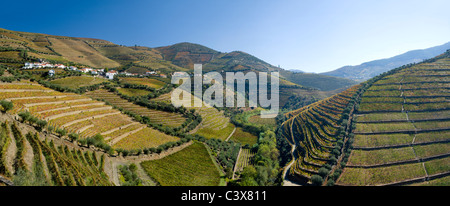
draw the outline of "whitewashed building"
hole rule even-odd
[[[55,75],[55,71],[52,69],[48,71],[50,72],[48,73],[50,77],[53,77]]]
[[[114,77],[114,76],[118,74],[118,72],[114,70],[111,70],[105,73],[106,77],[107,78],[112,80]]]

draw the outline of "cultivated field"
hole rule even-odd
[[[450,82],[450,65],[439,60],[429,63],[423,63],[402,69],[377,81],[365,92],[356,121],[355,138],[352,151],[347,164],[337,184],[344,185],[382,185],[403,184],[436,185],[448,184],[448,175],[450,175],[450,148],[449,144],[450,138],[450,97],[448,89]]]
[[[286,115],[289,119],[282,124],[282,130],[281,135],[292,145],[296,145],[296,151],[293,151],[297,157],[290,170],[290,175],[294,175],[308,180],[314,175],[318,174],[319,169],[330,162],[339,140],[344,141],[343,136],[340,135],[343,131],[338,123],[344,120],[344,111],[360,86],[355,86],[339,94],[287,114]]]
[[[252,146],[257,143],[258,137],[250,133],[243,131],[242,128],[238,127],[236,127],[236,130],[229,140],[230,141],[237,142],[241,144],[241,145],[245,145],[247,144],[251,146]]]
[[[203,107],[191,107],[194,109],[200,114],[202,118],[202,122],[193,132],[193,133],[201,135],[207,138],[214,138],[224,140],[228,138],[233,131],[235,127],[232,123],[231,125],[229,118],[225,116],[223,111],[220,111],[212,107],[207,107],[203,102]],[[155,101],[160,101],[168,103],[171,103],[171,97],[172,93],[168,93],[163,95],[157,98],[151,100]],[[196,97],[192,96],[191,101],[193,102]]]
[[[162,88],[166,83],[163,82],[155,79],[148,78],[144,78],[126,77],[121,77],[120,80],[121,83],[128,84],[142,85],[158,89]]]
[[[161,124],[165,126],[178,127],[182,125],[186,120],[181,114],[162,111],[150,109],[142,106],[140,106],[128,101],[113,93],[106,90],[100,89],[102,90],[98,90],[86,93],[86,95],[94,99],[100,99],[110,103],[118,108],[122,108],[140,115],[149,117],[150,121],[157,124]]]
[[[249,149],[241,149],[241,151],[239,155],[238,159],[236,163],[235,170],[239,172],[243,171],[244,168],[252,164],[252,159],[255,154]]]
[[[88,86],[97,84],[108,81],[109,80],[100,77],[86,76],[71,76],[73,77],[68,77],[51,81],[51,83],[59,85],[63,87],[67,87],[73,89],[79,89],[77,88]]]
[[[118,92],[123,95],[130,96],[146,96],[150,94],[152,92],[145,90],[140,89],[124,88],[117,88]]]
[[[117,148],[116,143],[129,149],[151,145],[153,146],[172,141],[175,139],[160,132],[149,128],[145,125],[134,121],[126,115],[100,101],[93,100],[87,96],[57,92],[27,81],[12,83],[1,83],[1,87],[9,89],[0,89],[0,98],[13,101],[14,109],[9,113],[16,114],[22,111],[29,111],[33,116],[47,121],[49,125],[56,129],[61,128],[65,129],[68,133],[79,133],[81,138],[91,137],[97,134],[102,134],[109,143]],[[127,143],[129,137],[139,143],[133,144]],[[145,144],[143,144],[140,138],[145,139]],[[137,133],[143,129],[146,133]]]
[[[36,133],[25,133],[26,130],[14,123],[10,123],[4,121],[0,129],[0,175],[14,180],[14,185],[21,186],[107,186],[113,185],[110,181],[104,169],[106,160],[106,155],[102,155],[89,151],[83,151],[65,146],[56,146],[53,142],[49,142],[42,138]]]
[[[209,154],[204,145],[200,143],[195,143],[190,146],[176,153],[162,159],[142,162],[141,165],[148,175],[158,182],[161,186],[217,186],[220,182],[220,175]]]

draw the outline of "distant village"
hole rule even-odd
[[[164,74],[159,74],[158,72],[154,71],[148,71],[147,70],[145,74],[131,73],[126,72],[120,72],[120,73],[115,70],[109,70],[105,72],[105,69],[82,68],[80,69],[74,66],[68,66],[61,64],[52,64],[42,60],[38,61],[40,62],[29,63],[31,62],[26,62],[22,68],[23,69],[33,69],[50,68],[49,72],[49,76],[54,76],[55,74],[55,70],[53,69],[62,69],[72,71],[76,71],[88,74],[102,76],[108,79],[113,79],[115,75],[132,76],[136,77],[151,76],[155,76],[164,78],[168,77]]]

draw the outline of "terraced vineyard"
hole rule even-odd
[[[183,150],[159,160],[147,161],[142,162],[141,165],[147,174],[163,186],[217,186],[220,182],[220,174],[213,162],[207,150],[203,144],[196,142],[184,149]]]
[[[146,96],[150,94],[152,92],[145,90],[140,89],[124,88],[117,88],[118,92],[123,95],[132,96]]]
[[[51,83],[64,87],[67,87],[72,89],[76,89],[80,87],[90,86],[93,85],[98,84],[109,81],[105,79],[100,77],[84,76],[71,76],[73,77],[68,77],[51,81]]]
[[[9,179],[15,185],[25,185],[43,186],[47,185],[68,186],[109,186],[113,185],[110,181],[104,169],[107,156],[89,151],[84,151],[74,148],[70,148],[66,146],[56,146],[51,140],[50,142],[41,137],[36,133],[29,133],[25,134],[23,129],[15,123],[9,123],[7,120],[2,123],[0,130],[0,175]]]
[[[202,122],[193,133],[201,135],[207,138],[214,138],[224,140],[226,140],[233,131],[235,127],[232,123],[231,125],[229,118],[225,116],[223,111],[219,111],[213,107],[208,107],[203,104],[203,107],[192,107],[202,116]],[[172,93],[168,93],[163,95],[157,98],[151,100],[155,101],[160,101],[168,103],[171,103],[171,97]],[[192,96],[192,102],[197,97]]]
[[[289,171],[289,175],[298,179],[303,182],[308,182],[313,175],[319,174],[319,170],[326,164],[333,164],[338,160],[334,157],[340,154],[343,142],[346,141],[345,134],[348,117],[352,110],[351,103],[359,91],[360,85],[351,88],[343,92],[295,111],[285,114],[289,119],[282,124],[281,129],[281,136],[285,138],[293,148],[292,153],[294,159]]]
[[[249,149],[241,149],[238,159],[236,163],[235,170],[236,172],[240,172],[243,171],[244,168],[251,164],[252,164],[252,159],[255,154],[254,152],[253,152]]]
[[[140,115],[147,116],[154,123],[161,124],[165,126],[178,127],[182,125],[186,120],[181,114],[154,110],[134,104],[109,91],[101,89],[96,91],[88,92],[86,95],[94,99],[102,99],[119,108],[133,112]]]
[[[245,131],[240,127],[236,127],[236,131],[234,133],[230,138],[229,141],[237,142],[243,145],[247,145],[252,146],[257,143],[258,139],[258,136],[256,136],[250,133]]]
[[[416,183],[422,185],[450,185],[449,177],[450,171],[450,94],[449,88],[450,82],[450,55],[448,51],[446,54],[433,60],[402,69],[377,81],[364,93],[356,120],[356,127],[353,148],[347,164],[336,184],[343,185],[402,185]]]
[[[22,111],[29,111],[31,115],[47,121],[54,128],[63,128],[69,133],[79,133],[81,138],[91,137],[97,134],[103,135],[108,142],[117,149],[117,144],[128,149],[143,149],[147,146],[155,146],[176,140],[177,138],[170,136],[156,130],[149,128],[145,125],[135,121],[126,115],[102,102],[93,100],[87,96],[57,92],[27,81],[12,83],[1,83],[1,88],[8,88],[6,89],[0,89],[0,95],[2,99],[12,101],[15,109],[9,112],[14,115]],[[141,143],[144,138],[146,140],[145,144]],[[171,112],[166,114],[174,115]]]
[[[128,84],[142,85],[158,89],[162,88],[165,84],[164,82],[155,79],[147,78],[143,78],[125,77],[121,77],[120,80],[121,83]]]

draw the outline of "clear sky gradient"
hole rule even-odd
[[[41,0],[39,1],[12,1],[2,2],[2,12],[0,12],[0,27],[6,29],[66,36],[99,38],[123,45],[139,45],[153,47],[164,46],[182,42],[198,43],[222,52],[228,52],[237,50],[249,53],[271,64],[287,69],[297,69],[316,73],[330,71],[346,65],[355,65],[368,61],[390,57],[415,49],[422,49],[440,45],[450,41],[450,1],[446,0],[281,0],[150,0],[59,1]]]

